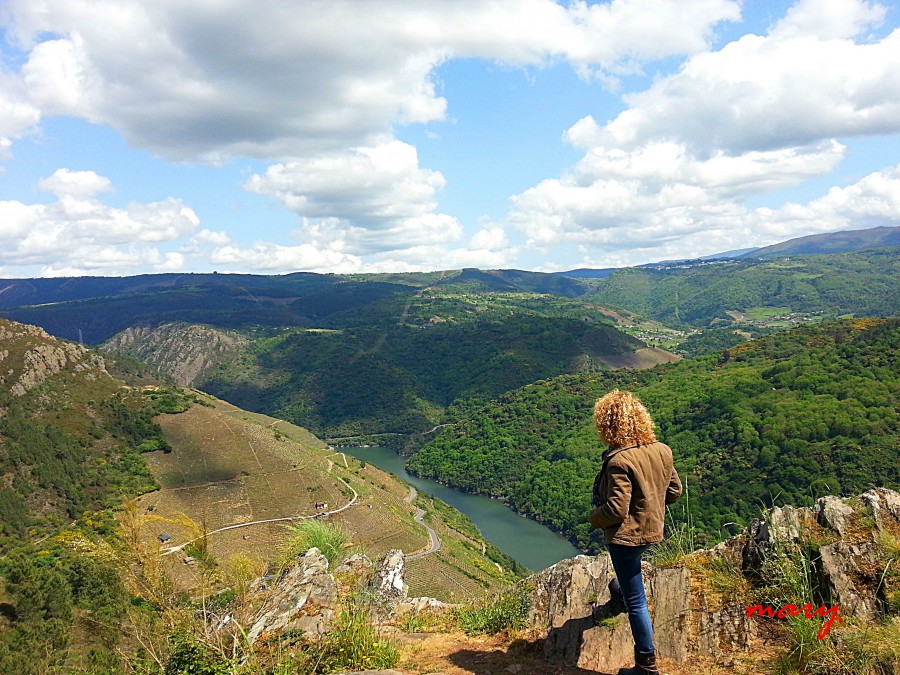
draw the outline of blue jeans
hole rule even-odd
[[[620,585],[637,652],[649,653],[654,651],[653,638],[653,630],[648,608],[643,581],[641,574],[641,556],[648,546],[631,546],[612,544],[607,544],[611,561]]]

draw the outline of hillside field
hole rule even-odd
[[[323,517],[344,527],[350,534],[350,548],[361,550],[374,559],[395,548],[410,554],[427,549],[430,543],[425,528],[412,520],[418,503],[408,503],[409,487],[389,474],[333,450],[301,428],[258,414],[248,413],[225,402],[198,394],[207,405],[195,405],[185,412],[156,417],[173,452],[154,452],[143,455],[161,488],[136,499],[143,538],[149,541],[164,535],[172,538],[159,547],[169,566],[186,589],[197,584],[198,567],[183,564],[187,554],[179,548],[207,531],[207,549],[216,561],[226,561],[239,552],[264,561],[278,560],[288,534],[286,526],[304,519]],[[427,522],[437,529],[444,545],[437,553],[410,562],[407,578],[412,590],[448,600],[483,591],[511,578],[509,570],[501,568],[482,553],[483,542],[476,530],[465,535],[447,526],[432,508],[426,508]],[[328,505],[317,510],[317,502]]]

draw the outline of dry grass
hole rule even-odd
[[[338,455],[300,428],[267,417],[246,412],[214,399],[212,407],[195,406],[185,413],[157,417],[165,437],[175,451],[145,455],[151,470],[163,488],[138,499],[141,539],[156,546],[156,538],[163,533],[173,538],[164,547],[181,544],[195,538],[198,530],[212,533],[207,537],[208,551],[214,560],[225,561],[240,553],[271,561],[279,557],[290,521],[255,524],[220,532],[213,531],[229,525],[262,520],[317,516],[316,502],[327,502],[329,511],[346,505],[352,496],[344,482],[353,486],[360,495],[357,504],[327,519],[341,525],[350,533],[350,546],[364,550],[373,560],[394,548],[410,553],[427,548],[429,540],[424,528],[413,521],[415,506],[406,503],[409,487],[371,464],[362,469],[356,460]],[[474,542],[460,543],[462,535],[432,521],[446,545],[440,553],[409,563],[406,578],[416,596],[427,589],[429,595],[449,600],[497,586],[502,576]],[[200,581],[198,569],[183,564],[184,552],[164,557],[166,566],[182,588],[195,588]]]
[[[661,363],[669,363],[681,360],[680,356],[655,347],[648,347],[639,349],[633,352],[626,352],[621,354],[611,355],[604,355],[599,359],[614,369],[649,369]]]

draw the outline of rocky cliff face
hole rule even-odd
[[[762,620],[757,616],[747,617],[746,607],[758,603],[758,589],[772,580],[766,579],[766,561],[801,546],[811,553],[813,582],[822,596],[829,597],[842,618],[870,622],[897,602],[897,579],[886,574],[896,559],[896,550],[885,550],[884,538],[900,538],[900,493],[878,487],[852,499],[820,498],[813,508],[780,507],[772,510],[767,518],[753,523],[747,531],[708,550],[697,551],[671,567],[661,568],[645,564],[644,576],[659,655],[684,663],[702,654],[726,665],[749,650],[759,634]],[[627,614],[617,612],[607,587],[614,574],[609,558],[605,555],[595,557],[581,556],[565,560],[528,579],[533,588],[532,624],[545,634],[544,651],[549,661],[607,672],[631,664],[633,644]],[[730,590],[712,582],[717,572],[731,577]],[[799,606],[811,601],[818,608],[816,598],[789,598]]]
[[[107,375],[103,360],[100,356],[78,344],[61,341],[49,335],[41,328],[0,319],[0,391],[7,390],[12,397],[19,397],[43,383],[49,378],[65,369],[82,374],[88,381]]]
[[[101,349],[108,351],[117,351],[133,354],[162,373],[169,374],[180,386],[192,386],[205,373],[224,361],[233,357],[250,343],[239,335],[203,326],[179,323],[167,323],[156,326],[136,326],[127,329],[102,345]]]

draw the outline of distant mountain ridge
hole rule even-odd
[[[893,316],[900,310],[900,248],[879,247],[874,249],[839,253],[790,256],[790,260],[751,257],[691,264],[672,264],[620,269],[596,284],[595,290],[580,299],[609,307],[618,307],[670,325],[688,325],[702,328],[735,322],[734,312],[762,311],[766,308],[780,308],[777,313],[801,312],[808,316],[835,318],[847,314],[859,316]]]
[[[839,253],[867,249],[894,246],[900,246],[900,226],[880,226],[862,230],[849,230],[804,236],[764,247],[743,248],[692,258],[665,260],[633,266],[636,268],[655,267],[695,261],[711,261],[746,258],[768,258],[786,255],[801,255]],[[630,268],[579,268],[552,274],[577,279],[606,278],[617,270]]]
[[[768,258],[780,256],[837,253],[892,246],[900,246],[900,226],[891,227],[882,226],[861,230],[853,230],[819,234],[805,236],[750,251],[736,257],[745,258]]]

